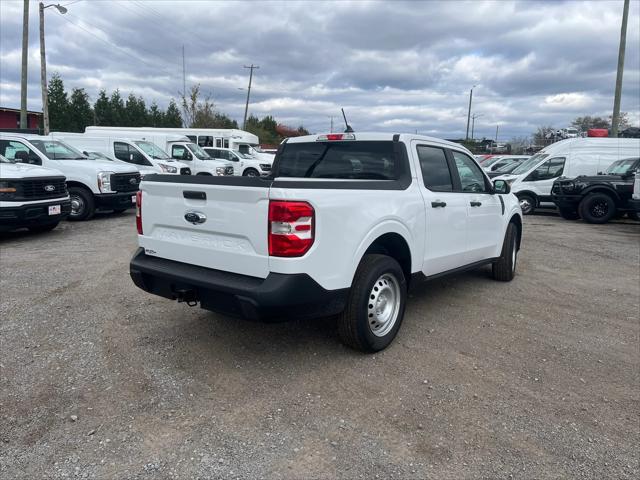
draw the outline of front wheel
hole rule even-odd
[[[492,264],[492,275],[495,280],[502,281],[510,281],[514,278],[515,274],[517,259],[517,246],[518,228],[514,223],[510,223],[506,232],[500,257]]]
[[[244,171],[243,176],[256,177],[260,176],[259,175],[259,172],[256,170],[252,168],[249,168]]]
[[[613,218],[616,213],[616,206],[614,200],[608,195],[604,193],[593,193],[586,196],[581,202],[579,206],[579,212],[581,217],[585,222],[595,224],[602,224],[606,223]]]
[[[518,196],[520,206],[523,214],[526,215],[531,214],[535,211],[536,203],[535,198],[532,196],[527,194],[523,194]]]
[[[74,221],[88,220],[95,214],[95,204],[93,194],[85,188],[72,186],[68,188],[71,204],[71,211],[68,219]]]
[[[401,267],[395,259],[385,255],[372,254],[364,257],[357,269],[346,307],[338,321],[338,331],[343,343],[355,349],[365,352],[375,352],[386,348],[394,339],[399,329],[403,319],[407,293],[407,286],[404,274]]]

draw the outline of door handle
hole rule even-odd
[[[438,201],[433,201],[435,202],[431,202],[431,206],[434,208],[442,207],[446,207],[446,202]]]
[[[477,201],[471,201],[470,204],[471,207],[478,207],[482,205],[482,203]]]

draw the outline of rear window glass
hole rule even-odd
[[[277,177],[356,179],[394,180],[399,178],[402,171],[402,166],[394,151],[394,144],[390,141],[347,141],[343,142],[322,142],[296,143],[286,144],[277,161]]]

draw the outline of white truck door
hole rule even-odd
[[[417,141],[412,141],[412,154],[417,154],[420,178],[418,182],[424,200],[426,224],[424,256],[422,270],[425,275],[429,276],[457,268],[466,264],[465,256],[466,246],[467,216],[467,203],[466,194],[454,192],[452,174],[444,148],[430,145]]]
[[[498,255],[499,247],[502,243],[502,237],[504,221],[502,204],[498,195],[492,195],[480,167],[468,156],[461,152],[451,151],[460,185],[459,190],[464,195],[468,216],[466,238],[466,263],[469,264],[487,259]]]

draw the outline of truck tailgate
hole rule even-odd
[[[139,235],[139,245],[145,249],[145,254],[186,263],[265,279],[269,272],[269,264],[267,230],[269,182],[243,177],[234,179],[209,177],[194,177],[170,181],[152,176],[141,183],[142,197],[142,219],[143,235]]]

